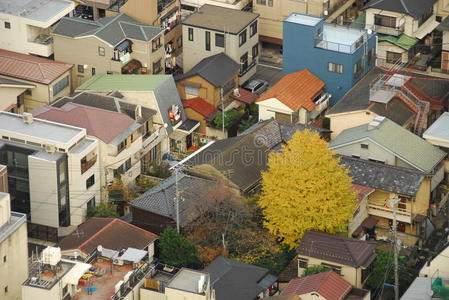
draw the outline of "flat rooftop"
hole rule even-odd
[[[334,51],[345,53],[351,53],[359,47],[363,42],[363,36],[367,34],[365,30],[334,24],[325,23],[323,26],[323,31],[321,40],[316,44],[317,47]]]
[[[1,226],[0,227],[0,244],[5,240],[12,234],[23,224],[26,222],[26,214],[24,214],[16,212],[11,212],[10,218],[8,222]],[[9,197],[9,195],[10,194],[1,192],[0,195],[0,201],[4,199],[5,197]]]
[[[44,22],[49,20],[57,15],[62,13],[66,14],[74,9],[74,3],[70,1],[66,0],[0,0],[0,13],[3,13],[13,15]]]
[[[425,139],[430,139],[432,140],[432,144],[436,144],[439,146],[447,147],[449,143],[449,113],[445,112],[424,132],[423,137]]]
[[[284,20],[287,22],[310,26],[314,26],[318,24],[322,19],[322,18],[312,16],[308,15],[300,14],[296,13],[292,13]]]
[[[32,123],[28,124],[24,122],[22,116],[16,114],[4,112],[0,112],[0,135],[27,140],[27,136],[41,140],[43,143],[48,142],[53,142],[65,144],[70,142],[74,139],[78,139],[85,135],[85,129],[75,127],[51,122],[45,120],[34,118]]]
[[[206,278],[206,273],[201,272],[183,268],[176,274],[167,287],[181,290],[193,293],[201,294],[204,291],[199,291],[199,282],[202,281],[204,285]]]
[[[22,284],[24,285],[36,288],[46,289],[50,289],[77,264],[71,262],[65,261],[60,261],[57,267],[53,267],[53,271],[49,265],[41,265],[39,268],[39,263],[34,263],[30,269],[29,276],[27,280]]]

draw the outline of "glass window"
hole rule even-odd
[[[257,4],[262,5],[266,5],[266,1],[268,0],[257,0],[257,2],[256,0]]]
[[[341,275],[341,268],[340,266],[330,265],[332,264],[321,263],[321,267],[322,266],[326,268],[332,269],[333,271],[339,275]]]
[[[185,88],[185,93],[189,95],[198,96],[199,94],[199,88],[197,87],[186,85]]]
[[[396,27],[396,18],[394,17],[381,15],[377,14],[374,18],[374,24],[377,25],[388,27]]]
[[[94,197],[88,201],[87,204],[87,209],[91,209],[95,207],[96,206],[95,203],[95,197]]]
[[[158,50],[161,46],[161,40],[160,35],[158,38],[153,40],[152,43],[152,51],[154,52]]]
[[[188,28],[188,39],[189,41],[193,41],[194,37],[193,28]]]
[[[92,68],[92,75],[93,77],[96,73],[96,69],[94,68]]]
[[[10,22],[6,22],[5,20],[4,25],[4,26],[6,29],[10,29],[11,27],[11,26]]]
[[[105,48],[103,47],[98,47],[98,52],[99,56],[105,56]]]
[[[162,67],[161,60],[160,58],[159,60],[153,63],[153,74],[157,74],[161,72],[162,71]]]
[[[78,73],[84,73],[84,65],[78,65]]]
[[[342,74],[343,72],[343,65],[339,64],[332,63],[328,63],[328,71],[331,72]]]
[[[245,54],[241,56],[240,61],[240,73],[242,74],[247,71],[248,65],[248,52],[245,53]]]
[[[117,152],[119,153],[125,149],[126,145],[126,140],[122,141],[118,146],[118,148]]]
[[[388,51],[387,52],[387,63],[397,63],[401,61],[402,59],[402,55],[403,54],[394,52]]]
[[[211,43],[210,39],[211,39],[210,31],[206,31],[205,34],[205,47],[206,51],[210,51],[211,49]]]
[[[216,33],[215,36],[215,46],[218,47],[224,47],[224,34],[220,34]]]
[[[258,43],[252,47],[252,59],[253,61],[257,58],[259,50],[259,46]]]
[[[241,46],[246,43],[247,35],[247,30],[245,29],[244,31],[239,34],[239,46]]]
[[[304,269],[308,268],[308,261],[307,259],[299,258],[299,268],[303,268]]]
[[[177,46],[178,48],[182,48],[183,45],[182,40],[182,36],[180,36],[177,40]]]
[[[93,185],[95,184],[95,176],[94,174],[86,180],[86,189],[88,189]]]
[[[54,85],[53,86],[53,96],[55,96],[59,93],[64,89],[69,86],[69,76],[66,76]]]
[[[369,148],[368,144],[362,144],[360,145],[362,149],[368,149]]]
[[[253,22],[250,26],[250,37],[254,36],[257,32],[257,21]]]

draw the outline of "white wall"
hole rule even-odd
[[[267,120],[273,118],[275,118],[275,112],[277,112],[290,115],[293,113],[293,110],[275,98],[271,98],[260,102],[255,103],[259,105],[259,121],[262,120]]]
[[[419,273],[419,276],[424,277],[422,276],[430,277],[435,278],[433,277],[438,277],[449,278],[449,247],[446,247],[440,254],[431,261],[429,265],[425,264],[422,268]]]
[[[332,149],[337,152],[337,154],[349,156],[356,155],[361,157],[359,158],[366,160],[370,159],[383,160],[387,164],[392,165],[396,165],[395,155],[387,151],[383,148],[368,139],[347,145]],[[368,149],[361,148],[361,144],[368,144]]]

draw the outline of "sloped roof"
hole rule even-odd
[[[426,13],[435,3],[438,0],[424,0],[426,1],[420,0],[370,0],[363,9],[374,8],[382,10],[396,12],[406,14],[411,16],[415,18],[415,19],[420,17]]]
[[[308,111],[310,111],[315,107],[315,103],[313,101],[314,97],[325,87],[325,83],[306,69],[286,75],[272,87],[263,94],[256,102],[260,102],[274,97],[294,111],[296,111],[302,107]]]
[[[340,163],[347,167],[354,184],[386,191],[409,196],[415,196],[420,188],[421,184],[425,177],[424,173],[412,169],[393,166],[345,156],[340,156]]]
[[[29,55],[14,52],[0,49],[0,75],[12,77],[17,79],[21,79],[38,83],[49,84],[71,69],[73,65]]]
[[[364,241],[351,238],[314,231],[306,231],[300,245],[296,250],[299,255],[312,257],[329,261],[344,265],[355,267],[367,267],[374,259],[376,255],[374,250],[377,248],[377,243]]]
[[[187,72],[180,76],[176,78],[175,77],[176,81],[182,80],[197,75],[209,82],[216,87],[222,87],[239,73],[240,65],[224,53],[220,53],[203,59],[200,62]]]
[[[348,295],[352,288],[352,285],[340,276],[332,271],[327,271],[329,272],[325,272],[291,280],[282,292],[282,295],[292,294],[301,295],[307,294],[313,292],[315,292],[319,294],[327,300],[342,300]]]
[[[340,133],[330,144],[330,149],[336,149],[340,147],[360,141],[368,139],[378,144],[392,152],[398,157],[418,169],[425,172],[431,173],[436,165],[446,156],[446,153],[428,142],[392,121],[386,118],[375,128],[370,129],[368,124],[363,125],[347,129]]]
[[[357,192],[357,197],[359,201],[363,200],[364,198],[370,194],[375,191],[375,189],[371,187],[364,186],[356,184],[352,184],[352,188]]]
[[[244,263],[219,256],[202,271],[210,273],[211,286],[215,289],[216,299],[219,300],[245,300],[257,298],[258,294],[268,288],[261,284],[265,278],[275,282],[277,278],[267,273],[268,269]]]
[[[157,239],[157,235],[125,222],[119,219],[113,218],[101,218],[93,217],[78,226],[76,230],[58,243],[62,251],[71,250],[78,250],[82,252],[86,255],[90,253],[100,245],[107,249],[116,250],[132,247],[138,249],[143,249],[153,242]]]
[[[411,48],[416,44],[417,44],[419,40],[415,38],[409,36],[405,34],[402,34],[398,37],[387,35],[383,35],[379,34],[378,36],[378,40],[379,42],[386,41],[391,43],[403,49],[408,51]]]
[[[259,96],[258,95],[247,90],[242,88],[238,88],[239,93],[237,97],[234,93],[231,93],[230,98],[243,102],[249,104],[253,103],[257,100]]]
[[[198,97],[189,99],[181,101],[184,107],[185,108],[190,108],[192,109],[203,116],[203,117],[208,118],[212,116],[215,113],[216,109],[214,106],[207,102],[202,98],[201,97]]]
[[[15,87],[32,88],[37,87],[33,84],[30,84],[28,83],[15,80],[13,80],[5,78],[0,78],[0,87],[11,87],[11,86]]]
[[[72,103],[68,103],[60,108],[48,107],[44,108],[42,112],[37,112],[36,117],[48,120],[78,127],[85,128],[88,135],[94,136],[106,143],[110,143],[130,128],[136,122],[125,114],[105,110]]]
[[[125,39],[129,39],[143,41],[149,41],[162,32],[164,28],[146,25],[140,23],[123,13],[120,13],[116,15],[117,16],[104,18],[96,21],[87,20],[75,17],[63,17],[53,31],[53,34],[76,38],[91,36],[95,36],[100,39],[108,43],[112,46],[115,46]]]
[[[373,112],[380,116],[384,116],[398,124],[402,126],[408,123],[412,119],[416,116],[416,112],[411,108],[407,105],[408,104],[397,97],[393,97],[387,104],[376,102],[372,102],[367,109]]]

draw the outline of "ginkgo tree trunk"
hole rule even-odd
[[[262,174],[262,194],[259,201],[265,220],[264,224],[271,233],[278,237],[281,242],[292,248],[297,246],[305,231],[310,230],[316,230],[331,233],[346,231],[348,223],[352,216],[356,205],[356,194],[352,187],[352,180],[348,175],[347,169],[339,164],[339,160],[328,147],[328,143],[320,138],[318,134],[309,130],[296,132],[290,141],[282,147],[282,151],[269,154],[268,170]]]

